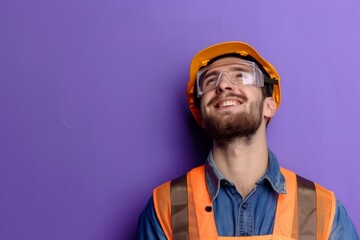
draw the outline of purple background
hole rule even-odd
[[[181,174],[204,161],[210,145],[190,115],[185,98],[189,64],[193,55],[202,48],[221,41],[240,40],[251,44],[276,67],[282,78],[282,103],[268,130],[269,143],[282,165],[333,190],[345,206],[359,232],[360,228],[360,184],[357,178],[360,162],[359,140],[360,134],[359,117],[360,21],[359,0],[324,1],[297,1],[189,0],[175,1],[53,0],[0,0],[0,239],[75,240],[134,239],[138,217],[155,186]]]

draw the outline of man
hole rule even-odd
[[[140,218],[137,235],[137,239],[225,239],[222,237],[234,237],[234,239],[307,239],[336,239],[341,240],[358,239],[356,231],[343,206],[336,199],[332,192],[279,166],[276,156],[267,148],[266,135],[266,126],[275,114],[280,102],[280,78],[274,67],[263,58],[248,44],[241,42],[225,42],[204,49],[195,56],[190,67],[190,79],[188,85],[188,100],[191,111],[197,121],[213,139],[213,147],[204,165],[194,169],[182,177],[166,183],[155,189],[152,196]]]

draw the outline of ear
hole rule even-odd
[[[276,104],[276,103],[273,97],[266,97],[264,101],[264,105],[263,112],[264,117],[271,118],[275,115],[277,109]]]

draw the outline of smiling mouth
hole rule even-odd
[[[248,101],[248,99],[245,95],[241,94],[229,93],[228,94],[220,95],[218,95],[213,98],[209,101],[207,105],[208,107],[221,108],[227,108],[239,106]]]
[[[228,107],[237,106],[242,104],[243,103],[238,100],[226,100],[218,102],[215,106],[217,108],[223,108]]]

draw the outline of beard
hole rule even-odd
[[[220,115],[214,115],[202,116],[204,127],[209,136],[215,140],[219,147],[222,147],[236,139],[243,139],[246,143],[250,143],[252,136],[256,133],[260,126],[262,121],[263,104],[261,103],[264,101],[256,101],[249,104],[249,110],[244,109],[244,110],[238,113],[234,113],[226,112]],[[247,102],[247,99],[244,100]]]

